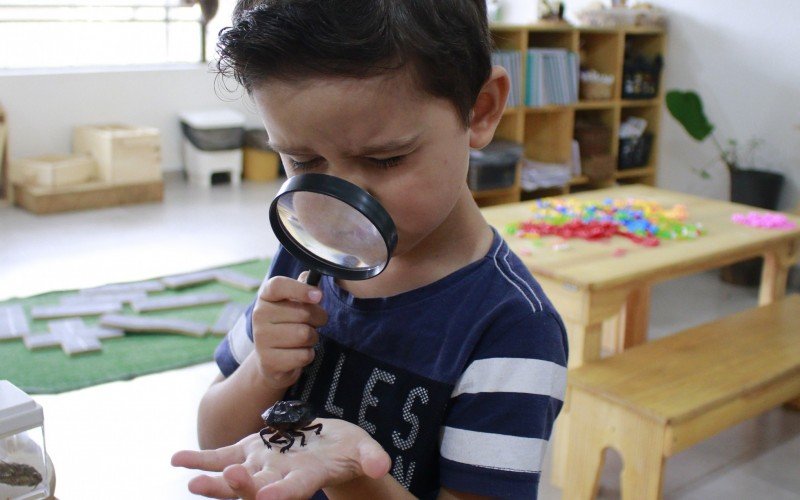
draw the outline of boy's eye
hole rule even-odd
[[[396,156],[391,158],[381,159],[371,158],[372,161],[377,165],[382,168],[389,168],[394,167],[402,163],[404,156]]]
[[[304,161],[299,161],[289,158],[289,162],[293,170],[307,170],[315,167],[318,163],[320,159],[315,159]]]

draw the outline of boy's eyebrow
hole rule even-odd
[[[366,156],[388,152],[401,151],[411,147],[417,143],[422,133],[413,136],[391,140],[384,143],[365,146],[359,150],[346,154],[351,157]],[[310,150],[300,147],[285,146],[271,141],[267,141],[267,145],[274,151],[286,154],[297,155],[310,154]]]
[[[369,145],[362,148],[363,149],[350,156],[368,156],[382,153],[406,150],[417,143],[422,133],[413,136],[391,140],[381,144]]]

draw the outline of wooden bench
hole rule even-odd
[[[569,372],[566,404],[571,414],[571,433],[568,450],[564,499],[569,500],[595,498],[605,448],[614,447],[622,456],[621,491],[623,500],[660,499],[665,459],[733,425],[776,407],[800,395],[800,295],[792,295],[772,304],[748,310],[629,350],[619,355],[585,365]]]

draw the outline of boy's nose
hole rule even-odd
[[[335,165],[328,169],[329,174],[347,181],[357,186],[373,196],[375,195],[371,190],[370,182],[365,173],[356,165],[351,165],[343,167],[338,167]]]

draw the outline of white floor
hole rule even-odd
[[[49,291],[140,279],[216,266],[273,254],[277,245],[267,222],[267,206],[280,183],[257,184],[245,183],[238,189],[222,184],[205,190],[174,178],[169,180],[164,203],[44,216],[36,216],[14,208],[0,207],[0,299]],[[217,369],[211,362],[197,366],[61,394],[35,397],[45,410],[47,446],[58,473],[57,497],[68,500],[121,499],[168,499],[193,498],[184,487],[191,473],[169,467],[169,457],[178,449],[196,447],[194,423],[197,402]],[[664,488],[664,499],[800,499],[800,413],[777,409],[727,431],[668,460]],[[723,284],[713,272],[659,284],[654,287],[650,335],[655,338],[756,304],[756,290]],[[618,498],[620,461],[613,453],[608,459],[602,480],[601,498]],[[560,491],[548,485],[546,465],[539,498],[560,499]]]

